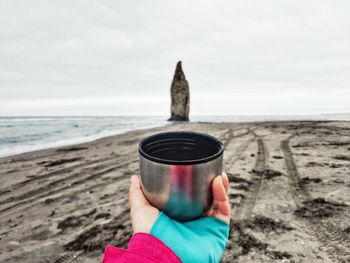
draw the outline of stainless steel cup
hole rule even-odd
[[[191,220],[199,217],[212,206],[212,189],[211,187],[214,177],[222,173],[223,152],[224,148],[222,143],[214,137],[209,135],[196,132],[165,132],[150,136],[142,140],[139,145],[140,174],[142,185],[142,190],[147,199],[150,203],[164,212],[170,217],[179,221]]]

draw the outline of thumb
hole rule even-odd
[[[129,202],[130,208],[131,210],[136,209],[139,207],[145,206],[149,205],[149,203],[145,197],[141,189],[141,186],[140,179],[138,176],[134,175],[132,176],[131,177],[131,184],[129,190]]]
[[[226,191],[225,187],[226,189],[226,181],[225,183],[222,176],[217,176],[214,180],[212,185],[213,197],[213,207],[212,216],[227,222],[228,223],[230,222],[230,218],[231,210],[228,200]]]

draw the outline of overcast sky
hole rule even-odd
[[[179,1],[138,1],[96,0],[66,1],[0,0],[0,115],[168,115],[170,106],[170,85],[177,60],[182,60],[185,74],[190,85],[191,99],[191,115],[309,114],[350,112],[350,0],[283,1],[248,0],[234,1]]]

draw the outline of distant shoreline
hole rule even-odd
[[[161,117],[132,117],[125,116],[121,117],[65,117],[28,117],[22,118],[18,117],[8,118],[0,118],[0,157],[12,156],[18,154],[40,150],[89,142],[102,138],[136,130],[163,126],[169,124]]]
[[[57,149],[61,148],[78,146],[87,144],[92,143],[99,140],[117,136],[120,135],[128,134],[133,132],[146,130],[154,128],[158,128],[167,126],[168,125],[163,125],[161,126],[149,127],[137,129],[118,132],[112,132],[112,133],[108,135],[98,136],[92,136],[89,138],[85,138],[83,137],[71,139],[72,143],[66,142],[68,143],[59,143],[47,144],[42,146],[38,146],[32,149],[30,149],[26,151],[16,153],[8,155],[0,155],[0,159],[13,157],[32,153],[35,154],[36,152],[40,152],[52,149]]]
[[[112,138],[118,136],[127,136],[130,134],[137,132],[141,132],[149,130],[156,130],[164,128],[170,125],[182,124],[179,122],[170,122],[167,124],[158,126],[141,128],[137,129],[123,131],[119,132],[115,132],[110,134],[98,137],[84,138],[76,138],[71,140],[71,143],[61,144],[44,145],[37,148],[12,154],[1,156],[0,154],[0,160],[2,159],[15,157],[30,154],[34,154],[45,151],[49,150],[53,150],[78,146],[83,146],[95,143],[96,141]],[[251,125],[255,124],[272,123],[280,124],[285,123],[289,123],[322,122],[350,122],[350,120],[330,120],[326,119],[324,120],[270,120],[262,121],[232,122],[222,122],[196,121],[184,122],[183,125],[190,124],[236,124],[247,124]]]

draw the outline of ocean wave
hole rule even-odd
[[[10,146],[6,146],[0,147],[0,157],[5,157],[32,151],[41,150],[45,149],[71,145],[83,143],[93,141],[105,137],[115,135],[134,130],[156,127],[165,125],[169,124],[164,121],[162,122],[158,122],[154,121],[154,122],[141,125],[133,123],[132,127],[128,127],[110,130],[100,130],[97,132],[91,132],[91,134],[80,136],[77,135],[71,138],[67,138],[57,139],[53,141],[48,141],[38,140],[33,142],[33,140],[21,141],[15,141],[22,143],[16,145]],[[1,146],[1,139],[0,144]]]
[[[3,157],[36,150],[82,143],[98,139],[104,137],[134,130],[161,126],[169,124],[166,120],[165,116],[149,117],[134,116],[130,117],[126,116],[118,117],[22,117],[16,117],[12,118],[8,117],[0,117],[0,157]],[[247,122],[304,120],[350,120],[350,114],[329,114],[325,115],[281,116],[191,116],[191,122]]]

